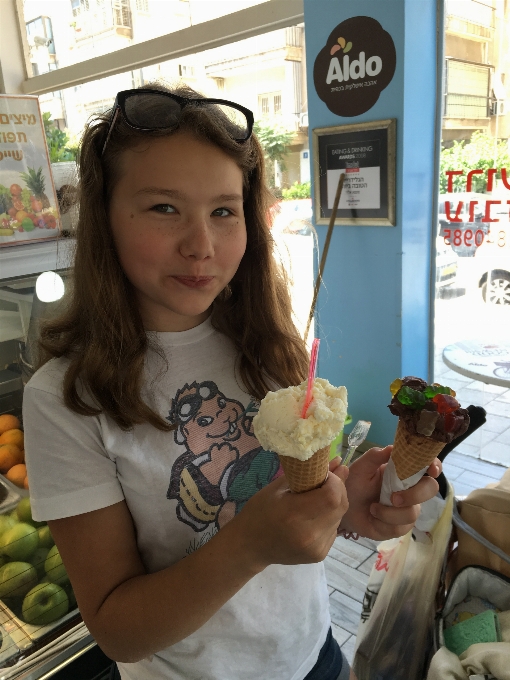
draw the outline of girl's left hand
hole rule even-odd
[[[379,503],[383,473],[392,451],[392,445],[382,448],[371,448],[349,467],[349,475],[345,483],[350,507],[341,521],[340,528],[379,541],[406,534],[414,525],[420,513],[420,504],[434,497],[438,491],[438,485],[434,478],[442,472],[441,462],[437,458],[427,471],[429,476],[425,476],[414,486],[407,490],[392,494],[392,506],[386,506]],[[330,471],[334,474],[340,474],[341,461],[338,456],[330,464]]]

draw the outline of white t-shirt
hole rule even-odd
[[[176,563],[205,543],[259,489],[280,473],[277,455],[263,450],[252,433],[251,399],[235,375],[236,352],[231,342],[212,327],[209,320],[186,332],[154,334],[168,359],[168,372],[162,360],[152,349],[147,353],[144,400],[162,416],[179,425],[176,431],[162,432],[148,424],[137,425],[129,432],[122,431],[108,416],[86,417],[67,410],[62,400],[62,381],[68,360],[54,359],[39,370],[26,386],[23,405],[26,450],[33,514],[37,520],[57,519],[103,508],[125,499],[135,524],[139,553],[148,572],[156,572]],[[119,663],[122,680],[236,680],[241,679],[302,680],[315,664],[330,625],[327,588],[322,564],[292,566],[272,565],[252,579],[223,606],[204,626],[182,641],[136,664]]]

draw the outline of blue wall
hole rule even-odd
[[[373,421],[369,439],[380,444],[392,443],[397,421],[386,407],[390,400],[389,384],[397,377],[411,374],[429,379],[431,243],[434,222],[432,218],[437,172],[435,165],[436,73],[436,4],[439,0],[305,0],[308,104],[311,149],[313,128],[392,118],[397,119],[397,170],[396,175],[397,227],[335,226],[316,313],[316,335],[321,338],[318,374],[338,385],[347,385],[350,411],[355,421],[360,418]],[[333,114],[316,94],[313,79],[313,64],[333,28],[344,20],[356,16],[368,16],[376,19],[393,38],[397,54],[395,75],[372,109],[359,116],[343,117]],[[321,250],[328,226],[316,226]]]

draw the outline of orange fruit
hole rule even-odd
[[[0,435],[9,430],[14,429],[20,429],[20,423],[19,419],[15,416],[10,414],[4,414],[0,416]]]
[[[19,464],[23,462],[24,458],[22,451],[16,446],[12,444],[6,444],[0,446],[0,472],[5,474],[12,466]]]
[[[17,486],[23,488],[25,478],[27,477],[27,470],[25,464],[16,464],[5,474],[6,478]]]
[[[7,431],[0,435],[0,444],[13,444],[22,450],[24,447],[24,436],[23,432],[19,429],[12,429]]]
[[[29,489],[28,476],[26,476],[23,483],[23,488],[28,490]]]

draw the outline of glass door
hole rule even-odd
[[[487,411],[487,423],[459,446],[459,452],[501,465],[510,465],[510,105],[510,74],[508,70],[510,55],[510,3],[497,0],[448,0],[445,4],[445,51],[439,209],[436,242],[435,356],[434,365],[435,380],[456,389],[461,404],[481,406]]]

